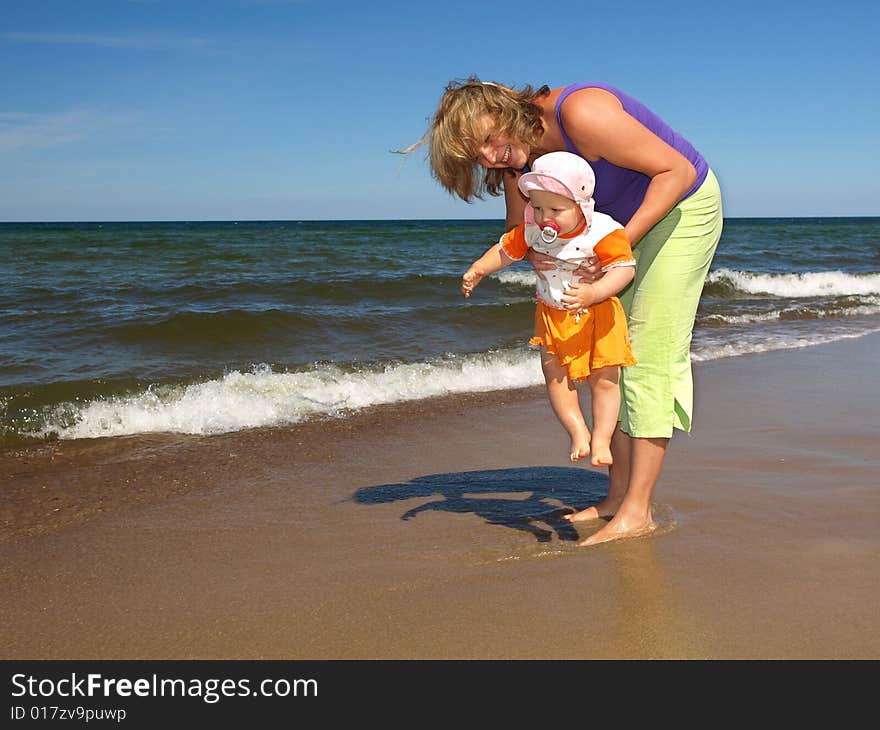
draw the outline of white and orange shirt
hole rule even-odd
[[[603,272],[618,266],[636,266],[629,240],[624,231],[622,225],[608,215],[597,212],[593,214],[592,224],[588,230],[584,227],[571,234],[558,236],[554,242],[548,244],[542,239],[540,227],[533,223],[523,223],[502,236],[499,243],[505,254],[513,260],[523,260],[529,248],[557,259],[555,270],[537,271],[537,297],[551,308],[565,309],[560,298],[571,283],[579,282],[581,278],[573,272],[590,257],[594,255],[598,256]]]

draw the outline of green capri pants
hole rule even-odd
[[[636,271],[634,280],[618,295],[627,317],[632,348],[638,363],[621,369],[621,405],[619,418],[621,430],[633,437],[653,438],[673,436],[673,427],[688,432],[692,429],[693,387],[690,354],[692,332],[699,300],[722,230],[722,209],[720,188],[714,175],[710,169],[705,181],[691,196],[682,201],[651,229],[634,248]]]

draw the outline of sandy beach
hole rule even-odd
[[[371,409],[345,419],[206,437],[162,435],[58,442],[0,454],[3,659],[880,659],[880,535],[880,458],[877,451],[880,334],[807,349],[750,355],[697,364],[695,432],[674,438],[655,498],[655,535],[586,548],[576,544],[601,523],[568,525],[559,516],[593,501],[608,488],[604,472],[566,462],[567,441],[539,388],[441,399]]]

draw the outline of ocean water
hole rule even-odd
[[[470,262],[499,237],[499,221],[415,221],[0,224],[0,447],[49,438],[84,438],[156,432],[207,434],[294,423],[312,418],[341,417],[363,407],[456,393],[521,387],[542,383],[538,355],[526,345],[532,328],[534,275],[524,262],[484,281],[469,301],[460,297],[459,277]],[[880,331],[880,218],[728,219],[699,308],[692,347],[694,362],[771,350],[803,348]]]

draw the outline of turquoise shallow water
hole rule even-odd
[[[459,274],[501,233],[499,221],[407,221],[0,224],[0,312],[0,427],[7,440],[52,435],[70,437],[166,430],[201,433],[286,423],[370,405],[455,392],[513,387],[540,382],[534,355],[526,346],[532,322],[534,276],[522,263],[483,283],[474,298],[465,303],[458,290]],[[698,315],[692,352],[695,361],[781,348],[797,348],[880,330],[880,218],[832,219],[728,219]]]

